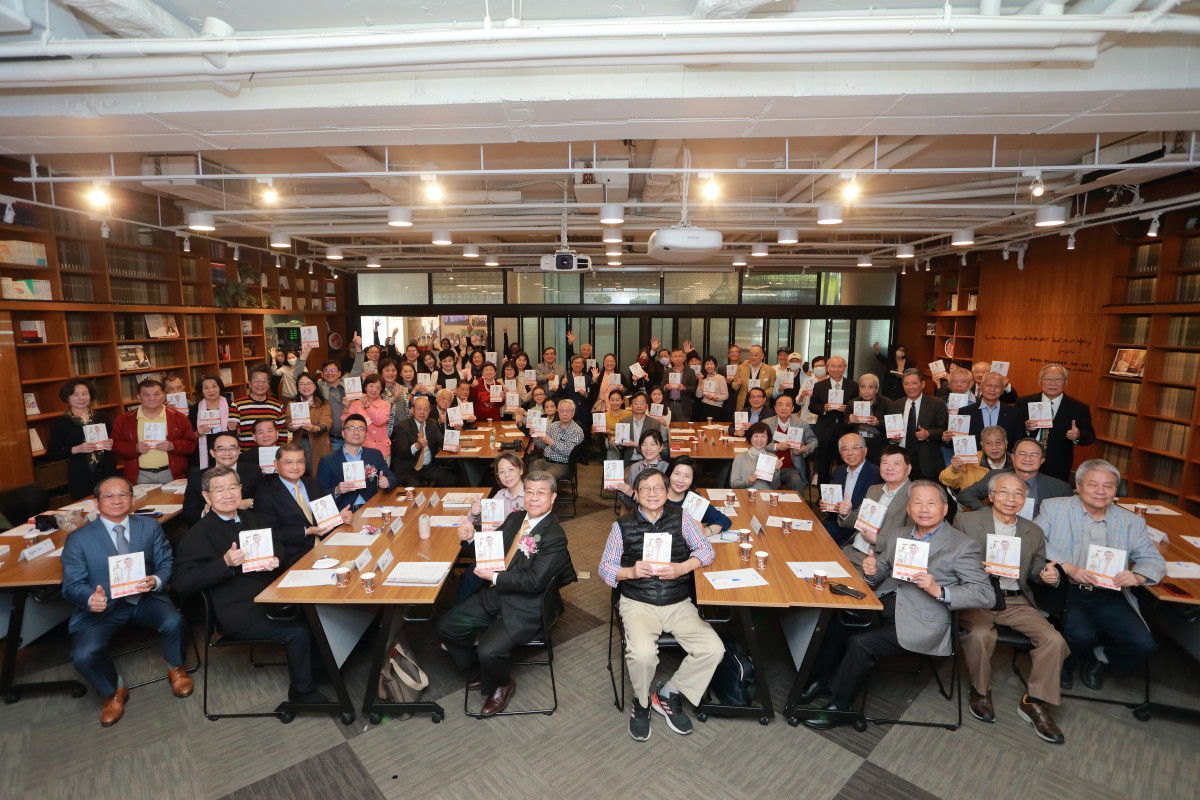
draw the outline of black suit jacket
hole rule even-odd
[[[866,495],[868,488],[883,482],[878,467],[869,461],[864,461],[853,492],[849,499],[853,509],[858,509]],[[834,471],[832,481],[833,483],[844,487],[846,482],[848,469],[846,465],[842,464]]]
[[[824,407],[828,400],[832,380],[827,377],[816,383],[809,401],[809,411],[818,417],[812,428],[822,448],[828,447],[846,423],[852,409],[852,402],[858,398],[858,383],[846,376],[842,378],[843,402],[846,406],[846,411],[825,411]]]
[[[197,466],[189,470],[181,515],[184,521],[194,524],[201,519],[205,503],[201,489],[201,480],[205,470]],[[243,499],[254,498],[259,485],[267,477],[262,474],[256,462],[252,465],[243,462],[239,459],[236,468],[241,483]],[[210,470],[213,465],[210,460]]]
[[[913,447],[909,448],[914,458],[914,472],[919,472],[920,477],[936,481],[944,466],[944,461],[941,454],[942,436],[948,426],[948,410],[944,401],[931,395],[922,395],[917,416],[917,425],[930,432],[928,439],[923,442],[918,440]],[[908,397],[893,400],[887,413],[904,415]]]
[[[393,431],[392,446],[392,472],[398,476],[402,476],[413,470],[421,453],[413,454],[411,450],[418,440],[417,422],[411,418],[396,425]],[[443,433],[432,414],[425,424],[425,436],[434,459],[443,446]]]
[[[531,536],[540,536],[534,555],[528,556],[517,549],[506,569],[498,574],[495,585],[487,584],[479,591],[495,593],[501,609],[500,617],[514,641],[527,641],[537,635],[542,628],[541,597],[551,584],[561,587],[578,580],[568,551],[566,535],[554,514],[549,512],[530,532]],[[506,553],[510,550],[527,516],[526,511],[514,511],[506,519],[501,528]],[[474,548],[470,542],[463,542],[464,548]],[[555,597],[561,614],[561,599]]]
[[[997,418],[997,424],[1005,430],[1008,437],[1008,448],[1010,452],[1016,441],[1025,436],[1024,423],[1015,406],[1000,402]],[[980,436],[985,425],[983,419],[983,412],[981,406],[974,403],[960,410],[959,413],[969,416],[971,420],[969,432],[976,437],[977,444],[981,441]]]
[[[1092,423],[1089,406],[1081,401],[1063,394],[1051,427],[1042,441],[1046,450],[1046,459],[1040,471],[1058,479],[1069,482],[1074,458],[1074,447],[1091,445],[1095,440],[1095,433]],[[1028,418],[1028,403],[1041,401],[1042,394],[1022,396],[1015,405],[1019,416],[1022,434],[1035,437],[1039,431],[1024,431],[1024,425]],[[1074,422],[1080,433],[1078,441],[1073,443],[1065,437]]]
[[[275,544],[276,554],[284,568],[290,567],[306,552],[312,548],[313,539],[304,532],[311,524],[285,482],[281,478],[261,482],[255,496],[255,510],[272,530]],[[311,502],[327,494],[315,478],[305,475],[301,480]]]
[[[678,405],[681,415],[677,415],[673,420],[680,421],[687,421],[691,419],[693,400],[698,384],[698,378],[693,369],[685,364],[681,370],[681,377],[684,388],[680,393],[680,399],[676,401],[670,400],[670,391],[666,389],[666,385],[669,381],[671,372],[675,367],[668,367],[662,371],[658,385],[663,386],[664,398],[666,406]]]
[[[254,603],[254,598],[271,584],[283,570],[282,565],[274,571],[243,572],[241,567],[230,567],[225,564],[224,555],[237,540],[241,531],[268,527],[266,520],[251,509],[238,512],[240,522],[226,521],[211,512],[189,529],[179,542],[173,579],[174,587],[184,595],[208,589],[220,632],[227,635],[235,635],[256,623],[267,620],[267,605]]]

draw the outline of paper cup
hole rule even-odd
[[[23,535],[24,548],[28,548],[38,543],[41,533],[40,531],[34,530]]]
[[[814,581],[814,585],[817,590],[824,590],[827,586],[827,573],[822,570],[814,570],[813,573]]]
[[[375,579],[375,572],[368,572],[361,575],[362,586],[364,593],[373,593],[375,587],[374,583]]]
[[[346,567],[338,567],[334,572],[336,580],[336,584],[338,588],[346,588],[348,585],[349,575],[350,569]]]
[[[751,561],[751,557],[752,545],[748,543],[743,543],[739,545],[740,555],[740,561],[747,562]]]
[[[767,551],[755,551],[755,567],[759,570],[765,570],[769,554]]]
[[[1146,517],[1148,510],[1148,505],[1141,503],[1137,503],[1134,507],[1134,512],[1138,515],[1142,517]]]
[[[415,498],[415,487],[408,486],[410,487],[405,487],[405,494],[406,500],[411,501]]]
[[[750,488],[747,490],[748,494],[748,500],[751,502],[755,502],[757,499],[757,490],[754,488]]]
[[[738,532],[739,539],[737,540],[741,543],[745,544],[750,543],[751,539],[751,531],[748,529],[739,529]]]
[[[771,506],[778,506],[779,502],[779,496],[780,496],[778,492],[769,492],[769,501]]]

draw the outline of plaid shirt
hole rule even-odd
[[[1093,518],[1077,496],[1047,499],[1041,503],[1039,516],[1033,521],[1045,531],[1047,557],[1078,566],[1085,566],[1091,539],[1089,531]],[[1146,520],[1114,503],[1107,509],[1105,518],[1107,531],[1105,546],[1126,549],[1130,564],[1129,569],[1145,577],[1148,584],[1155,584],[1166,576],[1165,561],[1148,534]]]
[[[559,419],[547,425],[547,436],[553,441],[553,445],[548,447],[539,442],[538,446],[548,461],[558,463],[568,463],[571,452],[584,441],[585,435],[581,427],[573,421],[564,426]]]
[[[614,522],[604,549],[598,570],[598,574],[607,585],[614,588],[618,585],[617,576],[623,554],[623,539],[619,523]],[[691,556],[699,560],[702,567],[710,565],[715,558],[715,552],[704,534],[697,521],[685,512],[682,516],[682,534],[691,551]],[[640,507],[634,513],[644,516]]]

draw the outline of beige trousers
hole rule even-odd
[[[1070,651],[1061,634],[1022,596],[1006,597],[1006,610],[997,612],[984,609],[963,610],[959,614],[959,621],[964,631],[960,638],[961,647],[968,668],[971,684],[977,693],[985,694],[990,685],[991,660],[995,647],[997,635],[994,625],[1004,625],[1025,635],[1034,645],[1031,655],[1032,666],[1028,684],[1028,694],[1054,705],[1061,703],[1060,670]]]
[[[656,606],[622,597],[619,601],[619,609],[625,630],[626,644],[626,663],[635,697],[648,708],[658,661],[657,637],[664,632],[672,634],[688,654],[670,680],[670,684],[694,704],[699,704],[724,653],[723,642],[708,623],[701,619],[695,606],[689,599],[667,606]]]

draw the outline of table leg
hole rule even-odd
[[[811,678],[811,672],[824,637],[835,610],[828,608],[824,608],[819,610],[819,617],[797,671],[784,708],[784,713],[788,719],[789,724],[797,724],[792,720],[798,720],[795,714],[799,707],[798,696],[803,693]]]
[[[17,703],[26,692],[69,691],[73,697],[82,697],[87,690],[84,684],[76,680],[53,681],[18,684],[14,683],[16,663],[21,642],[21,633],[28,594],[27,587],[16,587],[13,591],[12,603],[3,659],[0,669],[0,691],[6,704]]]
[[[745,641],[747,653],[756,667],[755,703],[747,706],[738,706],[704,701],[697,708],[697,717],[702,721],[706,720],[709,714],[716,714],[722,716],[758,717],[760,724],[767,725],[775,715],[770,694],[770,688],[763,669],[765,662],[760,647],[758,634],[753,620],[751,607],[742,606],[737,609],[737,620]]]
[[[335,689],[338,701],[334,703],[309,704],[286,702],[281,704],[274,710],[279,713],[290,712],[313,712],[340,713],[342,724],[347,725],[353,724],[355,717],[352,702],[324,629],[315,604],[302,604],[316,646]]]
[[[444,709],[438,704],[430,701],[406,703],[381,702],[377,697],[378,677],[388,656],[391,633],[399,606],[392,604],[383,606],[381,622],[372,650],[371,663],[362,711],[373,725],[380,724],[385,713],[397,714],[430,713],[432,722],[439,723],[444,719]]]

